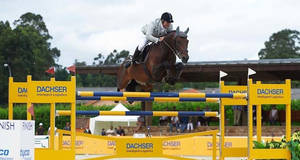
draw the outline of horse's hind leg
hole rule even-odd
[[[136,86],[139,84],[134,80],[133,80],[127,85],[126,90],[126,91],[135,92],[136,90]],[[131,104],[135,101],[127,101]]]

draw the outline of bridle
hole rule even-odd
[[[186,49],[182,49],[180,46],[180,50],[178,50],[177,45],[177,36],[175,36],[174,48],[168,43],[164,40],[162,41],[172,52],[174,54],[180,58],[181,60],[183,56],[184,55],[180,52],[184,51],[188,52],[188,50]]]

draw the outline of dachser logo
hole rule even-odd
[[[229,93],[233,94],[234,93],[247,93],[247,90],[229,90]]]
[[[37,86],[37,92],[48,92],[46,93],[53,92],[67,92],[67,87],[65,86]]]
[[[27,93],[27,88],[18,87],[17,91],[19,94],[23,93]]]
[[[164,148],[165,147],[169,146],[174,147],[179,147],[181,145],[180,141],[166,141],[164,142],[163,143]]]
[[[126,146],[127,149],[153,149],[153,143],[127,143]]]
[[[0,121],[0,131],[1,129],[4,130],[15,130],[15,122],[7,121]]]
[[[284,93],[283,89],[257,89],[257,94],[260,95],[283,95]]]

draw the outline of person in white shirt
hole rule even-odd
[[[278,111],[275,106],[276,105],[272,105],[272,108],[269,115],[270,125],[274,125],[278,119]]]
[[[161,18],[158,18],[151,22],[152,23],[147,24],[142,27],[142,33],[145,35],[144,38],[138,46],[135,51],[133,55],[132,62],[128,61],[125,65],[125,68],[128,68],[131,64],[132,63],[137,63],[135,62],[139,61],[139,56],[141,52],[142,52],[146,45],[150,43],[150,42],[157,43],[164,40],[164,36],[169,32],[173,30],[173,27],[171,23],[173,23],[173,19],[172,15],[168,12],[166,12],[161,15]]]

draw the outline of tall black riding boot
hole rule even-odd
[[[134,65],[137,61],[138,62],[140,54],[141,53],[138,49],[138,47],[137,47],[133,55],[132,62]]]
[[[138,61],[140,53],[141,52],[137,49],[139,48],[137,47],[133,55],[132,61],[131,62],[129,61],[126,62],[125,67],[126,68],[127,68],[132,64],[130,63],[134,64],[137,62],[135,61]]]

